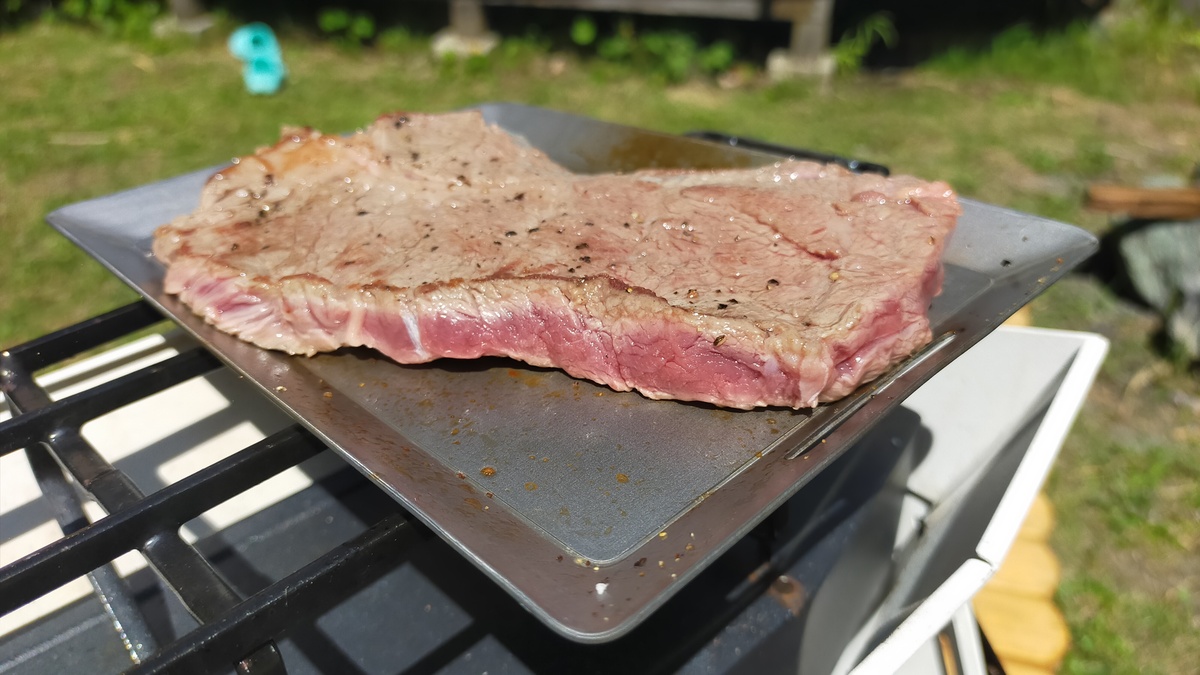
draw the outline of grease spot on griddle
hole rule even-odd
[[[753,166],[753,158],[717,144],[688,140],[680,137],[643,132],[632,132],[622,138],[616,137],[611,145],[606,145],[602,154],[583,157],[589,171],[623,172],[646,168],[686,168],[707,169]]]

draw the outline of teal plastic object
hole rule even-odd
[[[228,50],[244,63],[243,77],[246,88],[250,93],[267,95],[277,93],[286,77],[287,73],[278,41],[271,28],[263,23],[257,22],[242,26],[233,32],[228,41]]]

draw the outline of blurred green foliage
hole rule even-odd
[[[358,48],[376,36],[376,24],[374,18],[369,13],[362,11],[352,11],[339,7],[321,9],[317,21],[319,29],[344,47]]]
[[[847,31],[833,47],[834,58],[839,72],[852,72],[860,69],[869,52],[879,42],[889,47],[894,46],[898,38],[897,31],[890,15],[883,11],[869,16],[855,27]]]
[[[619,20],[610,34],[602,36],[593,17],[581,15],[571,24],[570,33],[571,41],[584,52],[609,62],[630,64],[643,68],[668,82],[675,83],[681,82],[696,74],[717,75],[730,69],[737,60],[735,46],[727,40],[717,40],[702,46],[695,34],[685,30],[655,30],[637,31],[634,22],[626,18]]]

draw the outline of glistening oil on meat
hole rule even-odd
[[[941,253],[961,210],[949,186],[902,176],[858,175],[830,165],[785,160],[762,168],[697,171],[649,170],[625,174],[575,175],[470,111],[443,115],[391,114],[351,137],[328,136],[309,130],[285,130],[281,141],[220,171],[205,187],[198,210],[157,230],[153,252],[167,267],[164,287],[218,328],[265,348],[310,355],[347,346],[368,346],[403,364],[493,355],[506,356],[654,398],[699,401],[743,409],[765,406],[809,407],[845,396],[931,340],[927,308],[942,286]]]

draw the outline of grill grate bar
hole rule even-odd
[[[189,672],[211,672],[227,666],[223,654],[245,653],[248,649],[326,612],[395,567],[403,557],[404,551],[419,541],[422,532],[399,512],[384,518],[365,532],[246,600],[219,619],[203,626],[187,637],[165,647],[130,672],[138,674]]]
[[[147,654],[157,650],[157,643],[145,619],[134,603],[131,591],[110,561],[115,555],[104,559],[104,564],[94,564],[33,595],[22,596],[18,591],[27,591],[19,582],[7,590],[0,590],[0,597],[4,598],[7,604],[17,600],[11,607],[0,608],[0,613],[8,612],[76,577],[86,574],[104,610],[132,661],[138,664]],[[87,526],[87,520],[79,495],[64,478],[61,468],[41,445],[34,445],[27,449],[27,457],[39,487],[48,500],[61,529],[68,536]]]
[[[22,448],[54,435],[61,429],[79,427],[85,422],[152,394],[219,367],[221,363],[207,352],[197,348],[58,401],[52,401],[46,392],[33,381],[33,370],[22,359],[29,350],[15,349],[0,353],[0,388],[8,397],[15,413],[22,413],[0,424],[0,455]],[[102,464],[89,464],[89,458],[77,457],[79,464],[67,467],[86,486],[83,476],[93,480],[112,467],[101,459]]]
[[[140,302],[0,353],[0,389],[8,401],[14,418],[0,425],[0,455],[19,448],[39,445],[50,453],[109,514],[143,508],[146,498],[127,475],[115,468],[81,436],[80,427],[89,420],[219,367],[219,361],[201,349],[192,350],[56,402],[34,381],[33,372],[161,320],[148,315],[149,307]],[[223,616],[242,599],[196,549],[181,539],[176,525],[161,529],[139,543],[138,549],[189,611],[202,624]],[[128,637],[122,627],[144,621],[127,589],[107,584],[102,593],[121,639]],[[259,641],[252,646],[262,645],[238,669],[248,673],[251,663],[256,673],[285,671],[275,643]],[[61,472],[45,472],[59,494],[72,488]],[[71,528],[81,520],[68,508],[60,513]],[[116,616],[129,610],[134,616]],[[55,567],[52,557],[47,573]]]
[[[407,548],[426,532],[400,512],[393,514],[284,579],[243,600],[199,552],[180,538],[177,528],[208,509],[325,450],[319,439],[297,425],[283,430],[148,496],[90,445],[81,433],[82,424],[127,404],[213,370],[221,364],[203,349],[189,351],[56,402],[34,381],[34,372],[162,320],[147,304],[137,303],[0,353],[0,390],[9,402],[14,418],[0,424],[0,455],[24,447],[43,492],[53,505],[65,537],[0,570],[0,613],[6,613],[86,573],[130,655],[135,672],[206,672],[234,667],[241,673],[281,673],[286,671],[274,640],[299,622],[315,619],[396,566]],[[157,647],[143,614],[110,561],[134,548],[141,551],[162,582],[200,623],[199,627],[165,647]],[[82,510],[83,493],[103,506],[109,515],[91,524]]]
[[[78,513],[79,524],[64,531],[68,536],[0,570],[0,613],[8,612],[37,597],[138,546],[159,531],[179,526],[229,498],[326,449],[319,440],[296,425],[279,432],[248,448],[206,468],[145,498],[140,509],[123,509],[91,525]],[[35,446],[39,455],[50,459],[39,446]]]
[[[1,353],[0,357],[9,357],[17,359],[32,373],[139,330],[163,321],[163,316],[145,302],[136,302],[35,339]]]

